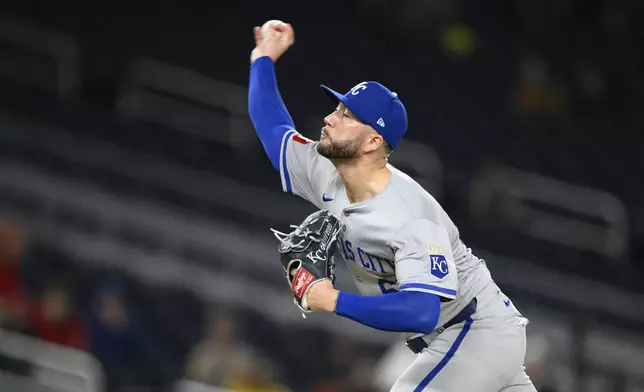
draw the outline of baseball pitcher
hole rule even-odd
[[[279,93],[274,64],[294,42],[294,31],[290,24],[274,23],[267,29],[254,28],[256,46],[251,54],[249,97],[250,117],[271,163],[279,173],[284,191],[304,198],[319,208],[290,233],[278,233],[280,259],[297,305],[303,312],[326,311],[376,329],[402,333],[410,350],[417,354],[414,362],[397,380],[391,391],[490,392],[514,392],[535,391],[523,365],[526,348],[526,320],[493,281],[484,261],[476,257],[460,239],[458,229],[438,202],[414,180],[388,163],[388,156],[397,148],[407,129],[407,113],[398,95],[376,81],[360,82],[343,95],[325,86],[320,86],[336,106],[324,119],[320,139],[314,142],[299,134]],[[334,255],[339,255],[346,263],[354,278],[360,295],[334,289]]]

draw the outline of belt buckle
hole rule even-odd
[[[420,336],[413,339],[406,341],[406,345],[410,350],[416,354],[420,353],[423,349],[428,347],[428,343],[424,340],[422,336]]]

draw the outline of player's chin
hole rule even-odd
[[[323,140],[321,139],[317,146],[317,152],[322,156],[328,158],[331,156],[330,145],[327,140]]]
[[[332,150],[333,146],[329,138],[325,136],[322,136],[319,141],[317,147],[318,152],[320,153],[324,152],[328,153]]]

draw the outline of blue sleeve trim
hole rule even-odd
[[[287,163],[287,152],[288,144],[290,139],[296,132],[292,130],[289,131],[283,136],[281,145],[280,154],[280,173],[282,180],[283,190],[286,192],[292,193],[292,186]]]
[[[400,286],[400,291],[415,291],[433,293],[443,296],[447,296],[453,299],[458,295],[456,290],[449,289],[429,284],[419,283],[407,283]]]
[[[281,145],[285,134],[295,128],[293,121],[282,99],[278,88],[273,60],[266,56],[254,61],[251,66],[248,96],[248,103],[250,119],[274,168],[279,170],[280,164]]]
[[[367,326],[385,331],[428,334],[436,328],[440,313],[440,298],[436,295],[427,293],[410,291],[404,292],[398,292],[377,296],[363,296],[341,291],[338,297],[336,308],[336,314],[353,320]]]

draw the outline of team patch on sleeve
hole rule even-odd
[[[308,144],[312,142],[311,140],[304,137],[299,134],[296,133],[293,137],[293,141],[297,142],[301,144]]]
[[[430,263],[430,272],[435,278],[442,279],[449,274],[449,268],[447,260],[440,246],[436,245],[427,245],[427,251],[429,255]]]

